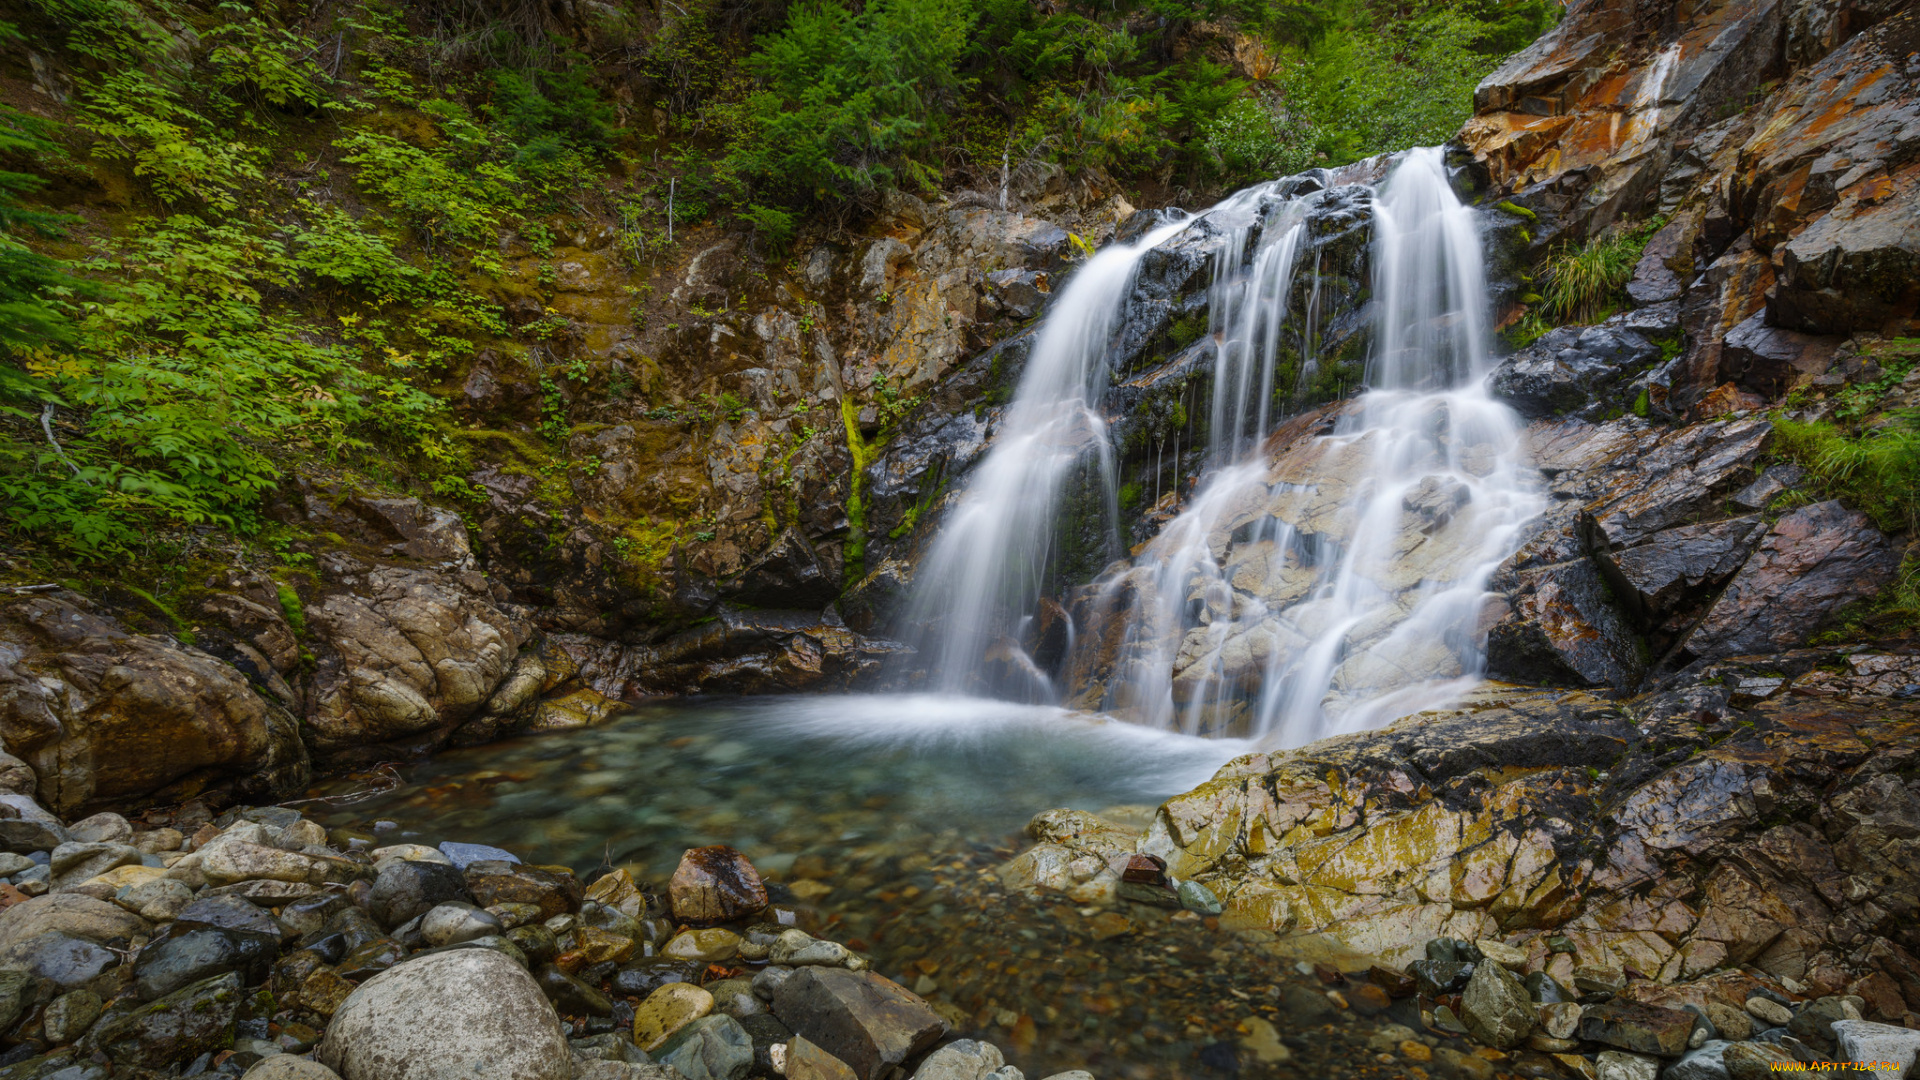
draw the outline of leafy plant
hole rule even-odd
[[[1548,258],[1542,272],[1544,304],[1549,314],[1560,321],[1596,322],[1605,312],[1620,301],[1650,238],[1665,222],[1656,217],[1637,226],[1619,228],[1580,247],[1560,252]]]

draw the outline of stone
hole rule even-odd
[[[466,880],[476,902],[484,908],[509,903],[523,903],[538,906],[543,919],[578,911],[584,892],[578,879],[569,871],[559,868],[535,867],[483,859],[466,867]]]
[[[688,1080],[745,1080],[754,1063],[753,1040],[733,1017],[721,1015],[711,1015],[691,1021],[670,1037],[654,1057],[662,1064],[670,1066]]]
[[[35,977],[26,971],[14,970],[0,970],[0,1031],[11,1030],[14,1025],[34,1004],[38,989]]]
[[[1522,981],[1535,1001],[1542,1004],[1552,1004],[1573,1001],[1576,995],[1548,973],[1543,970],[1528,973]]]
[[[927,1056],[913,1074],[911,1080],[980,1080],[1006,1064],[1001,1051],[991,1043],[972,1039],[960,1039],[940,1047]],[[850,1068],[847,1075],[852,1076]]]
[[[1613,1050],[1599,1052],[1595,1060],[1595,1070],[1596,1080],[1658,1080],[1660,1073],[1660,1063],[1656,1058]]]
[[[1704,1006],[1708,1019],[1716,1030],[1725,1040],[1733,1042],[1743,1041],[1749,1038],[1753,1032],[1753,1024],[1748,1014],[1721,1002],[1710,1001]]]
[[[554,965],[545,965],[536,969],[533,973],[543,992],[564,1015],[609,1017],[613,1011],[613,1002],[602,992]]]
[[[1920,1031],[1864,1020],[1849,1019],[1832,1022],[1833,1040],[1841,1059],[1852,1063],[1893,1062],[1901,1071],[1891,1073],[1894,1080],[1911,1080],[1920,1074]]]
[[[1575,1037],[1584,1007],[1575,1002],[1568,1001],[1541,1005],[1538,1010],[1539,1025],[1551,1037],[1557,1039],[1571,1039]]]
[[[886,1071],[932,1045],[949,1029],[945,1021],[913,993],[874,973],[823,967],[805,967],[786,980],[772,999],[773,1012],[780,1020],[851,1067],[860,1080],[880,1080]]]
[[[1748,999],[1745,1004],[1746,1011],[1753,1017],[1761,1021],[1770,1027],[1784,1026],[1790,1023],[1793,1018],[1793,1012],[1785,1006],[1766,997],[1755,996]]]
[[[666,1043],[667,1039],[685,1025],[710,1014],[715,1006],[713,995],[691,982],[673,982],[655,989],[636,1009],[632,1030],[634,1043],[644,1050],[651,1052]]]
[[[584,895],[583,912],[587,901],[615,910],[630,919],[638,920],[645,916],[647,908],[647,899],[627,870],[622,868],[602,875],[588,886]]]
[[[193,902],[193,892],[177,880],[159,879],[122,887],[115,895],[113,903],[146,919],[155,922],[172,921]]]
[[[731,847],[717,845],[686,850],[669,883],[670,904],[677,920],[695,925],[736,921],[764,909],[768,902],[767,892],[758,874],[745,856]]]
[[[1661,1080],[1728,1080],[1728,1073],[1723,1060],[1724,1052],[1730,1043],[1723,1040],[1710,1040],[1695,1048],[1673,1063],[1661,1074]]]
[[[37,778],[28,763],[13,755],[0,752],[0,794],[33,796],[37,789]]]
[[[1659,349],[1640,334],[1626,328],[1621,317],[1596,326],[1557,327],[1500,362],[1487,379],[1490,393],[1530,419],[1569,415],[1595,418],[1610,408],[1619,409],[1619,389],[1660,356]]]
[[[230,1046],[242,996],[240,976],[230,972],[190,985],[130,1011],[103,1017],[88,1034],[87,1045],[102,1051],[118,1065],[151,1068],[188,1061],[201,1054]]]
[[[323,967],[310,973],[300,985],[299,996],[303,1007],[322,1016],[330,1017],[336,1013],[357,988],[355,984],[346,980],[332,969]]]
[[[571,1039],[569,1045],[576,1056],[594,1060],[607,1060],[641,1064],[650,1064],[651,1058],[633,1043],[628,1032],[615,1031],[584,1038]]]
[[[205,927],[172,932],[140,951],[133,970],[140,999],[151,1002],[185,986],[228,972],[237,972],[246,986],[265,980],[278,953],[278,939],[250,933]]]
[[[141,864],[142,853],[131,845],[114,843],[88,843],[70,841],[60,845],[53,850],[49,866],[52,874],[52,885],[56,891],[84,882],[122,866]]]
[[[1525,969],[1529,955],[1523,950],[1496,940],[1482,939],[1474,943],[1484,959],[1489,960],[1511,971],[1520,972]]]
[[[401,860],[390,862],[379,872],[368,898],[368,912],[383,927],[397,927],[448,901],[471,901],[473,897],[468,890],[468,878],[450,864]]]
[[[59,819],[44,809],[28,794],[0,794],[0,845],[8,851],[22,854],[37,851],[47,851],[69,841],[69,835]]]
[[[436,905],[422,916],[419,929],[422,937],[428,945],[437,947],[471,941],[477,938],[505,934],[505,928],[497,917],[469,903],[457,900]]]
[[[1176,888],[1182,908],[1204,915],[1219,915],[1222,911],[1222,905],[1215,895],[1204,886],[1192,881],[1181,881]]]
[[[1778,1045],[1756,1042],[1741,1042],[1728,1045],[1722,1052],[1721,1061],[1730,1080],[1762,1080],[1777,1075],[1779,1065],[1792,1063],[1796,1060],[1792,1054]]]
[[[1688,1049],[1695,1019],[1692,1014],[1680,1010],[1617,1000],[1584,1008],[1578,1024],[1578,1038],[1638,1053],[1666,1057],[1677,1057]]]
[[[742,938],[731,931],[719,928],[686,930],[670,939],[661,949],[661,955],[669,959],[715,962],[729,959],[738,953]],[[792,964],[791,960],[784,961],[775,961]]]
[[[786,1068],[785,1075],[788,1080],[857,1080],[854,1071],[842,1061],[797,1034],[787,1045]],[[975,1080],[981,1074],[973,1072],[962,1074],[958,1071],[938,1069],[930,1073],[924,1062],[914,1074],[913,1080],[936,1076],[944,1078],[950,1076],[958,1080]]]
[[[392,938],[380,937],[368,941],[346,952],[335,967],[338,973],[346,978],[356,980],[364,979],[385,971],[401,961],[408,951],[402,943]]]
[[[519,863],[521,859],[507,851],[493,846],[448,841],[440,844],[437,850],[455,866],[464,871],[473,863],[481,861],[500,861],[510,863]]]
[[[1407,971],[1414,979],[1419,992],[1431,997],[1437,997],[1463,990],[1474,972],[1476,965],[1457,961],[1422,960],[1409,963]]]
[[[483,1076],[505,1080],[572,1080],[572,1056],[557,1016],[531,975],[503,955],[483,949],[460,949],[416,957],[366,981],[335,1012],[315,1058],[349,1080],[414,1080],[458,1076]]]
[[[1891,579],[1900,561],[1898,551],[1864,515],[1831,500],[1799,508],[1775,523],[1686,642],[1686,650],[1697,658],[1709,659],[1782,650],[1801,644],[1830,614],[1847,604],[1873,595]]]
[[[1843,997],[1826,996],[1804,1004],[1793,1016],[1788,1026],[1791,1033],[1803,1041],[1825,1043],[1833,1039],[1832,1025],[1837,1021],[1862,1019],[1858,1009]]]
[[[317,1062],[289,1054],[279,1054],[264,1058],[254,1065],[243,1075],[242,1080],[341,1080],[338,1074]]]
[[[132,839],[133,829],[126,819],[118,814],[103,812],[78,821],[67,827],[71,841],[86,843],[102,843],[125,844]]]
[[[79,989],[62,995],[49,1003],[42,1017],[43,1030],[48,1042],[55,1045],[62,1045],[76,1041],[84,1035],[101,1015],[104,1006],[99,996],[91,990]]]
[[[382,846],[373,849],[368,853],[374,859],[376,870],[384,869],[387,864],[397,861],[409,861],[453,865],[453,860],[439,849],[425,845],[412,843],[403,843]]]
[[[1460,1018],[1476,1039],[1499,1049],[1509,1049],[1522,1043],[1533,1030],[1536,1022],[1534,1003],[1520,980],[1498,962],[1485,962],[1476,965],[1462,996]]]
[[[1493,614],[1498,617],[1489,631],[1487,651],[1488,673],[1503,680],[1543,685],[1628,689],[1638,685],[1645,665],[1642,647],[1634,630],[1612,599],[1611,591],[1591,559],[1581,558],[1515,574],[1501,604],[1496,603]]]
[[[852,952],[840,943],[817,939],[800,930],[788,930],[781,933],[770,949],[769,960],[776,965],[797,967],[802,966],[851,966],[857,959]]]
[[[517,927],[506,932],[505,937],[525,954],[532,963],[538,964],[547,962],[557,957],[561,948],[556,935],[543,924],[534,923]]]

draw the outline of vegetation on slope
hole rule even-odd
[[[765,251],[784,250],[801,230],[855,225],[887,191],[994,190],[1023,161],[1049,160],[1149,200],[1202,197],[1252,179],[1445,138],[1467,114],[1472,83],[1547,25],[1551,0],[1160,0],[1064,6],[1020,0],[873,0],[869,3],[702,0],[663,5],[350,0],[312,6],[180,0],[12,0],[0,8],[0,481],[0,511],[35,559],[114,570],[134,556],[163,561],[209,531],[285,552],[288,536],[262,509],[294,470],[317,470],[466,499],[475,443],[509,446],[548,482],[574,466],[562,460],[588,373],[578,358],[542,369],[540,420],[472,431],[451,422],[447,399],[480,349],[558,357],[565,318],[508,319],[501,296],[539,290],[502,259],[509,235],[538,254],[570,223],[617,227],[620,254],[634,265],[673,254],[670,237],[702,222],[752,227]],[[637,406],[690,422],[704,413],[678,396]],[[678,528],[640,524],[651,545]]]

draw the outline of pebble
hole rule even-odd
[[[1756,996],[1748,999],[1745,1004],[1746,1011],[1755,1018],[1762,1021],[1771,1027],[1788,1025],[1793,1019],[1793,1012],[1785,1006],[1765,997]]]
[[[706,990],[688,983],[669,983],[657,989],[637,1007],[632,1029],[634,1041],[641,1049],[651,1052],[666,1042],[667,1038],[690,1022],[710,1014],[715,1004],[713,996]]]
[[[695,960],[714,962],[729,959],[737,953],[742,940],[739,935],[721,928],[686,930],[668,941],[661,951],[661,955],[670,959]]]
[[[459,901],[438,904],[422,916],[419,928],[422,937],[429,946],[443,946],[471,941],[477,938],[503,934],[506,929],[497,917],[470,903]]]

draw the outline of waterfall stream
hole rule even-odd
[[[1070,671],[1106,672],[1090,705],[1144,724],[1191,734],[1236,734],[1288,747],[1442,704],[1473,684],[1483,668],[1486,584],[1545,501],[1523,459],[1519,418],[1485,393],[1489,331],[1484,267],[1473,212],[1452,191],[1437,147],[1406,153],[1377,191],[1362,192],[1371,206],[1372,343],[1361,394],[1275,428],[1276,408],[1303,387],[1276,385],[1277,371],[1296,369],[1303,384],[1317,373],[1318,265],[1306,265],[1308,217],[1325,193],[1317,184],[1290,198],[1277,183],[1248,188],[1187,222],[1172,222],[1090,259],[1054,304],[995,444],[943,526],[919,575],[912,619],[935,629],[931,668],[943,686],[959,689],[990,652],[1028,674],[1035,697],[1070,698],[1012,640],[1017,614],[1035,610],[1061,480],[1091,452],[1111,479],[1113,454],[1101,408],[1111,342],[1143,257],[1199,220],[1223,235],[1207,296],[1212,365],[1206,466],[1191,497],[1135,558],[1085,589],[1080,621],[1123,620],[1117,627],[1072,626],[1082,654],[1116,640],[1110,658],[1082,655]],[[1288,304],[1303,287],[1306,304]]]

